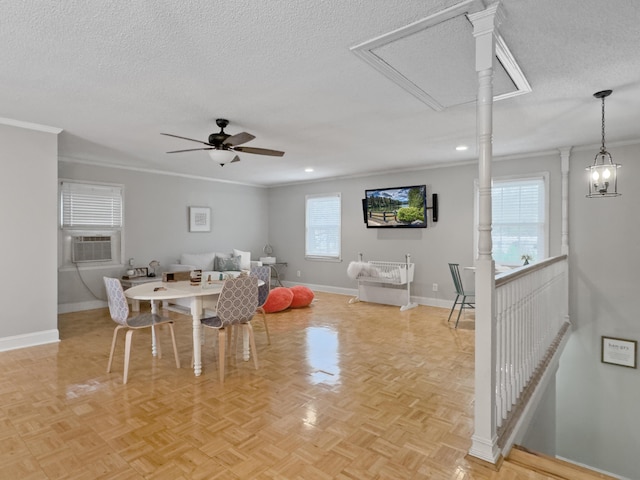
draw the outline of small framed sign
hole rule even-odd
[[[195,207],[191,206],[193,207],[189,207],[189,232],[211,232],[211,209],[208,207]]]
[[[610,337],[602,336],[602,344],[601,348],[602,352],[601,357],[601,362],[632,368],[637,368],[637,341]]]

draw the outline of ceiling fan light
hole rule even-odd
[[[223,150],[213,149],[208,151],[210,158],[215,162],[221,165],[231,162],[236,155],[236,153],[230,150]]]

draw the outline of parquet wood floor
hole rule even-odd
[[[302,479],[306,480],[355,479],[538,480],[548,478],[506,463],[498,474],[465,460],[472,432],[473,396],[473,322],[462,320],[457,331],[446,325],[447,310],[421,306],[403,313],[396,307],[364,303],[348,304],[348,296],[318,293],[313,306],[269,315],[272,344],[268,346],[261,320],[254,323],[260,366],[257,370],[239,354],[228,362],[224,386],[218,382],[212,335],[206,338],[203,375],[196,378],[189,367],[191,355],[191,318],[175,313],[177,339],[183,368],[175,369],[167,330],[162,336],[164,356],[160,360],[150,355],[150,332],[135,332],[128,385],[122,385],[123,342],[118,344],[112,374],[105,374],[113,326],[106,309],[59,315],[60,343],[0,353],[0,477],[4,479],[174,479]]]

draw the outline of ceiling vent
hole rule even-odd
[[[472,25],[466,15],[485,8],[480,0],[467,0],[416,22],[351,48],[354,53],[387,77],[436,111],[476,101],[477,91],[477,77],[475,69],[475,42]],[[494,64],[494,100],[499,100],[531,92],[531,88],[501,36],[496,30],[496,60]]]

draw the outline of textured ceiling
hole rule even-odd
[[[434,111],[356,56],[350,48],[421,20],[458,2],[450,0],[329,0],[312,2],[227,0],[97,2],[71,1],[60,2],[0,0],[0,117],[61,128],[60,156],[72,160],[186,174],[256,184],[269,185],[468,160],[475,158],[475,105],[471,103]],[[638,123],[640,115],[640,4],[635,0],[618,0],[605,9],[601,0],[503,0],[504,21],[499,30],[531,86],[532,93],[496,102],[494,117],[494,154],[500,156],[537,152],[566,146],[597,145],[600,139],[600,103],[591,94],[606,88],[615,90],[607,100],[607,145],[640,138]],[[449,74],[426,78],[431,64],[449,64],[449,71],[460,72],[469,58],[438,37],[428,49],[423,41],[398,42],[386,50],[416,81],[445,98],[451,86],[468,87],[468,80]],[[229,118],[228,134],[246,131],[257,137],[245,145],[287,151],[283,158],[241,154],[242,161],[220,168],[203,151],[166,155],[169,150],[197,148],[197,144],[159,135],[161,131],[204,140],[216,130],[215,118]],[[446,35],[465,35],[464,29],[446,28]],[[472,147],[466,152],[456,152],[454,147],[462,142]]]

